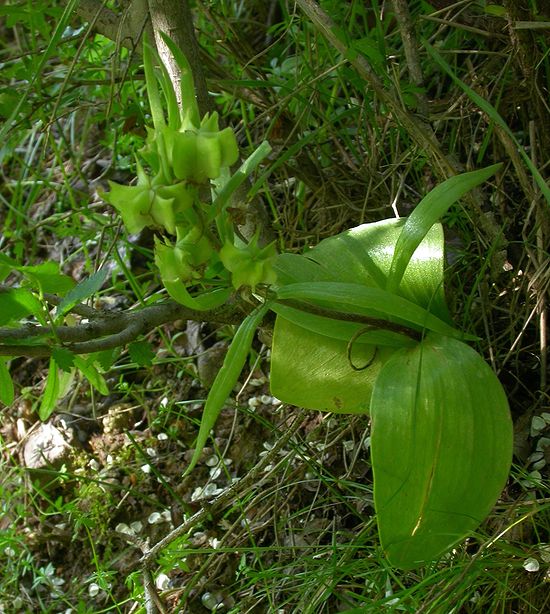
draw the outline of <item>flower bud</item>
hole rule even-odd
[[[232,276],[232,285],[237,289],[243,286],[249,286],[254,290],[259,283],[270,284],[275,283],[276,279],[276,274],[273,268],[273,262],[276,256],[276,251],[274,243],[262,248],[257,245],[258,237],[256,234],[249,244],[240,248],[229,242],[224,245],[220,251],[220,258],[225,268],[231,272]]]

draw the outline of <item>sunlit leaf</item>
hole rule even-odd
[[[26,288],[12,288],[8,289],[0,289],[0,327],[10,322],[19,320],[30,315],[34,315],[40,319],[42,318],[42,305],[30,290]]]
[[[296,325],[281,317],[277,317],[274,331],[270,378],[271,392],[277,398],[301,407],[339,413],[368,413],[371,391],[382,365],[395,350],[387,348],[377,348],[373,345],[358,343],[354,345],[352,355],[353,364],[360,367],[369,364],[368,368],[358,371],[353,369],[347,355],[348,343],[313,332]]]
[[[14,399],[14,388],[12,379],[5,359],[0,358],[0,400],[4,405],[9,406],[13,403]]]
[[[451,336],[462,338],[464,334],[457,330],[425,309],[408,300],[381,289],[368,287],[357,284],[330,282],[306,282],[282,286],[276,290],[277,300],[294,300],[310,302],[323,307],[345,313],[360,315],[370,318],[377,318],[395,322],[421,330],[427,329]]]
[[[387,283],[387,290],[391,292],[397,291],[413,254],[435,223],[445,214],[452,204],[473,188],[485,181],[502,167],[502,164],[496,164],[486,168],[452,177],[438,185],[425,196],[407,219],[396,243]]]
[[[475,351],[460,341],[431,333],[416,348],[399,350],[383,365],[374,387],[371,403],[372,429],[371,442],[375,489],[375,502],[381,542],[391,564],[401,568],[412,568],[438,557],[476,528],[490,512],[500,494],[509,473],[512,454],[512,424],[505,394],[495,374]]]
[[[37,265],[19,267],[19,271],[29,278],[30,281],[43,292],[54,293],[63,295],[71,289],[75,284],[74,280],[70,277],[59,272],[59,264],[52,261],[50,261]]]

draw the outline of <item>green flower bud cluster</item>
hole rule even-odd
[[[233,224],[226,209],[229,195],[246,176],[242,171],[236,180],[229,176],[228,168],[238,160],[239,153],[235,135],[231,127],[220,130],[218,113],[206,114],[200,121],[191,72],[186,59],[170,40],[165,38],[182,70],[182,98],[185,108],[181,111],[165,67],[160,62],[160,71],[153,67],[158,59],[148,44],[144,45],[144,64],[147,89],[154,126],[149,128],[146,145],[139,153],[149,169],[148,173],[137,159],[137,183],[129,186],[109,181],[110,190],[104,197],[119,213],[129,233],[137,233],[147,227],[157,230],[161,236],[155,238],[154,258],[164,284],[171,296],[191,308],[210,308],[225,301],[229,295],[231,285],[235,288],[275,282],[272,264],[275,254],[275,245],[260,249],[255,236],[249,245],[235,246]],[[221,204],[201,202],[201,196],[213,180],[217,193],[222,193]],[[263,146],[261,154],[255,153],[244,164],[249,174],[270,149]],[[197,286],[215,288],[212,292],[192,298],[187,288]],[[168,110],[168,119],[164,112],[160,84]],[[214,221],[218,233],[213,232]],[[229,183],[231,188],[223,191]]]
[[[243,244],[240,248],[230,242],[226,242],[220,251],[220,259],[227,270],[231,272],[231,279],[233,287],[237,289],[243,286],[250,286],[254,291],[258,284],[271,284],[276,282],[276,274],[273,267],[274,261],[277,255],[275,244],[272,243],[262,248],[258,245],[258,234],[256,234],[247,245]]]

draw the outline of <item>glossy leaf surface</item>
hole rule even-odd
[[[433,226],[448,210],[455,202],[469,191],[485,181],[501,168],[503,164],[496,164],[489,167],[451,177],[431,190],[421,201],[407,219],[397,241],[388,278],[387,289],[392,292],[397,291],[413,254],[424,238]]]
[[[399,350],[382,367],[374,386],[371,403],[372,429],[371,442],[375,487],[375,502],[382,545],[392,565],[402,568],[411,568],[437,557],[476,528],[490,512],[500,494],[509,473],[512,454],[512,424],[505,394],[498,379],[478,353],[460,341],[431,333],[416,348]]]
[[[364,324],[316,316],[282,304],[275,304],[271,307],[277,314],[273,340],[271,368],[271,392],[283,401],[308,408],[343,413],[368,413],[373,384],[383,364],[392,354],[395,348],[411,345],[412,339],[389,331],[366,329]],[[394,219],[360,226],[325,240],[302,256],[290,254],[279,255],[275,265],[281,289],[291,284],[304,284],[308,282],[339,282],[356,285],[359,292],[370,289],[383,291],[391,264],[394,247],[405,221]],[[399,289],[398,299],[411,301],[425,315],[421,308],[428,309],[444,326],[449,321],[443,293],[443,233],[440,225],[435,225],[415,252]],[[348,359],[348,343],[361,332],[353,344],[351,358],[355,366],[370,366],[360,371],[353,369]],[[378,305],[385,309],[392,309],[387,300]],[[342,306],[340,302],[332,306],[337,310]]]

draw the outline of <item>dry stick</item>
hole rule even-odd
[[[170,37],[176,45],[183,51],[189,62],[193,75],[198,106],[201,117],[206,113],[213,111],[213,106],[209,96],[205,77],[202,68],[198,46],[194,31],[193,18],[187,0],[180,0],[176,2],[172,0],[148,0],[149,10],[157,48],[160,57],[166,66],[179,101],[181,93],[180,87],[181,77],[179,68],[166,44],[160,34],[162,32]]]
[[[422,89],[424,85],[424,80],[418,52],[419,45],[407,0],[392,0],[395,16],[399,25],[402,41],[410,78],[413,84]],[[417,100],[418,110],[422,116],[428,117],[428,103],[424,93],[417,93],[415,96]]]
[[[0,328],[0,343],[30,340],[37,337],[55,335],[63,343],[63,347],[76,354],[86,354],[122,346],[163,324],[182,319],[230,324],[240,323],[245,316],[253,307],[243,301],[226,304],[218,308],[206,311],[191,310],[174,301],[167,301],[127,312],[113,311],[97,311],[83,305],[78,305],[72,310],[76,313],[86,313],[91,322],[72,327],[63,326],[52,328],[38,325],[26,324],[18,328]],[[40,344],[14,344],[2,343],[0,347],[0,355],[9,356],[28,356],[37,357],[50,356],[54,346],[46,343]],[[49,294],[49,302],[54,302]]]
[[[541,364],[540,377],[540,383],[541,393],[545,395],[547,384],[547,371],[548,367],[547,356],[548,351],[547,326],[547,319],[546,290],[539,277],[535,287],[540,297],[538,301],[540,360]],[[546,253],[546,244],[545,230],[546,210],[542,208],[542,196],[536,183],[533,179],[533,190],[535,194],[535,202],[534,200],[536,227],[536,256],[535,261],[538,266],[539,270],[542,270],[545,262],[549,262]],[[531,155],[534,167],[536,167],[538,162],[537,157],[538,148],[534,121],[530,121],[529,126],[529,131],[531,150]]]
[[[94,23],[93,30],[114,41],[120,40],[121,44],[134,51],[144,28],[151,40],[153,40],[153,31],[147,16],[146,5],[146,0],[134,0],[129,8],[122,17],[113,11],[105,7],[103,0],[79,0],[74,10],[83,20]]]
[[[213,513],[232,503],[250,490],[259,486],[266,477],[263,472],[268,465],[273,463],[274,459],[279,452],[290,440],[300,427],[306,413],[303,409],[295,418],[291,426],[257,465],[248,472],[236,485],[231,487],[178,526],[165,537],[144,553],[140,561],[144,570],[149,569],[154,563],[156,558],[162,550],[179,537],[189,532],[198,524],[206,520]]]
[[[309,18],[315,26],[336,50],[349,59],[350,63],[371,88],[375,94],[388,108],[399,123],[406,131],[419,148],[430,156],[439,174],[445,179],[463,171],[462,165],[451,157],[443,152],[431,127],[418,116],[410,112],[402,106],[399,98],[393,88],[387,89],[363,56],[356,54],[351,54],[348,45],[340,40],[337,35],[338,29],[328,14],[324,12],[314,0],[296,0],[296,3]],[[475,197],[475,191],[464,197],[484,232],[490,240],[501,244],[505,243],[499,228],[492,224],[490,219],[484,214],[479,199]]]

